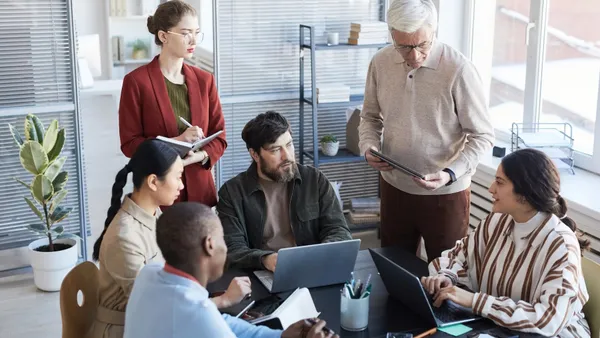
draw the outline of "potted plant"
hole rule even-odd
[[[132,49],[132,59],[144,59],[148,58],[148,47],[144,41],[140,39],[138,39],[131,43]]]
[[[40,119],[30,113],[25,119],[24,128],[25,139],[15,127],[9,124],[9,128],[15,142],[20,149],[19,153],[20,161],[24,169],[33,175],[33,180],[29,183],[16,178],[14,179],[26,188],[30,196],[25,196],[24,200],[40,221],[26,226],[32,231],[45,237],[29,243],[30,263],[33,269],[35,285],[40,289],[46,291],[59,291],[62,281],[66,275],[76,264],[78,259],[77,236],[65,233],[63,225],[59,225],[71,212],[72,208],[59,206],[67,195],[66,184],[68,177],[67,172],[62,170],[66,160],[66,156],[60,156],[65,140],[65,132],[64,128],[59,129],[58,121],[54,119],[46,130]]]
[[[322,137],[320,142],[323,153],[327,156],[335,156],[337,153],[339,149],[339,142],[335,136],[330,134],[323,137]]]

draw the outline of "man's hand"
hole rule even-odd
[[[226,308],[232,306],[241,302],[245,297],[251,293],[251,282],[249,277],[235,277],[231,282],[228,288],[225,293],[220,296],[216,297],[212,299],[218,308]]]
[[[275,271],[277,260],[277,253],[273,253],[262,257],[262,263],[264,267],[268,270],[272,272],[276,272]]]
[[[196,163],[202,162],[207,156],[207,152],[203,150],[201,150],[196,152],[190,151],[189,151],[185,158],[184,157],[183,162],[184,166],[185,166]]]
[[[438,173],[425,175],[425,181],[419,178],[413,177],[414,182],[418,185],[425,189],[430,190],[435,190],[446,185],[451,179],[450,174],[444,171],[439,171]]]
[[[389,171],[393,169],[391,165],[384,161],[372,155],[368,149],[365,153],[365,157],[367,161],[368,164],[375,169],[379,171]],[[375,147],[371,147],[371,149],[378,151],[379,150]]]
[[[325,321],[317,319],[313,320],[317,322],[314,326],[309,322],[305,320],[301,320],[295,323],[290,326],[282,333],[281,337],[284,338],[339,338],[339,336],[332,331],[326,333],[324,330],[326,323]]]
[[[445,300],[449,300],[457,304],[470,309],[472,306],[474,295],[473,293],[465,290],[456,286],[451,286],[442,288],[433,296],[434,302],[433,306],[440,307]]]
[[[453,285],[452,281],[447,276],[443,275],[436,275],[438,276],[422,277],[421,282],[425,289],[429,294],[433,295],[440,291],[440,289],[448,287]]]

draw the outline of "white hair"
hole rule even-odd
[[[437,11],[434,4],[431,0],[393,0],[390,5],[387,12],[387,21],[389,28],[400,32],[409,33],[413,33],[426,25],[430,27],[435,31],[437,28]]]

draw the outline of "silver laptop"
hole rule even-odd
[[[350,240],[285,248],[278,251],[275,273],[263,270],[253,272],[270,293],[288,291],[300,287],[309,288],[337,284],[348,281],[354,268],[360,245],[360,239]]]
[[[477,320],[482,318],[475,315],[468,309],[449,301],[445,301],[443,305],[438,308],[433,306],[433,299],[424,289],[419,278],[408,271],[388,258],[369,248],[370,253],[389,295],[401,302],[405,306],[411,309],[430,324],[437,327],[444,327]]]

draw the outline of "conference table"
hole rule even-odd
[[[417,335],[433,328],[424,326],[423,320],[410,309],[389,296],[368,250],[361,250],[358,254],[354,270],[354,277],[364,280],[371,274],[372,291],[370,296],[369,313],[369,323],[366,330],[358,332],[350,332],[340,328],[340,292],[342,284],[309,289],[317,311],[321,313],[319,317],[327,322],[327,326],[343,337],[366,337],[385,338],[388,332],[407,332]],[[427,263],[412,254],[397,248],[379,248],[374,250],[382,254],[411,272],[418,276],[428,275]],[[225,290],[233,278],[237,276],[250,276],[252,284],[252,299],[257,300],[269,297],[269,293],[251,271],[244,271],[232,269],[225,272],[221,279],[208,285],[208,289],[210,293]],[[486,319],[465,324],[474,329],[460,337],[468,337],[474,333],[488,330],[495,327],[494,323]],[[432,337],[454,337],[438,330]],[[291,292],[276,294],[285,299]],[[534,336],[518,333],[519,337],[532,337]]]

